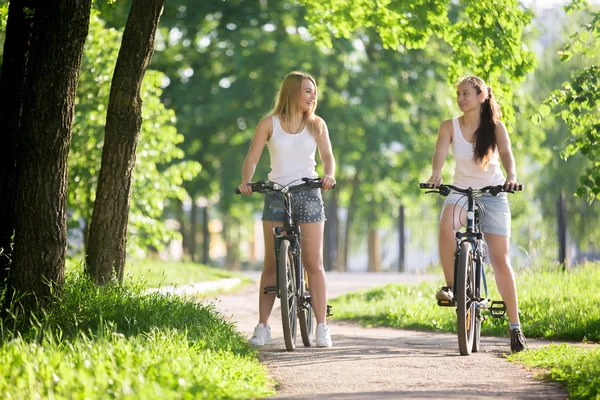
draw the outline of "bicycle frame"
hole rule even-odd
[[[296,282],[296,293],[303,294],[303,288],[304,278],[302,273],[301,259],[300,226],[296,225],[292,218],[291,195],[289,188],[283,188],[281,191],[284,198],[284,213],[283,226],[273,228],[274,234],[274,244],[276,259],[280,257],[279,251],[280,245],[283,240],[289,240],[294,259]],[[280,272],[278,268],[276,268],[276,282],[279,282],[279,276]],[[280,297],[280,288],[277,286],[277,296]]]
[[[478,230],[479,215],[479,210],[475,208],[475,198],[478,191],[469,188],[464,194],[467,196],[466,225],[466,232],[456,232],[456,248],[454,256],[454,293],[456,291],[458,255],[461,243],[466,242],[471,244],[474,256],[475,266],[475,290],[474,297],[477,301],[477,307],[483,306],[487,306],[487,299],[481,298],[481,280],[484,274],[483,267],[483,263],[485,256],[483,249],[483,233]],[[481,304],[482,300],[486,303]]]

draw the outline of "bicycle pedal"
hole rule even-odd
[[[456,306],[456,302],[453,300],[437,300],[437,302],[438,306],[445,307],[454,307]]]
[[[263,290],[263,294],[277,294],[277,287],[275,286],[265,286]]]
[[[332,307],[331,305],[327,305],[327,309],[326,314],[327,317],[333,316],[332,311],[331,313]]]
[[[490,314],[495,318],[501,318],[505,316],[506,312],[506,307],[504,302],[502,301],[492,301],[489,307]]]

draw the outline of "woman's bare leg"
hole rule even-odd
[[[273,228],[276,226],[281,226],[282,222],[263,221],[263,231],[265,247],[265,252],[264,265],[261,276],[259,292],[259,323],[263,323],[265,326],[269,326],[269,320],[276,296],[275,294],[264,294],[264,288],[267,286],[276,286],[276,265],[274,245],[274,239]]]
[[[327,292],[326,278],[323,263],[323,241],[324,221],[319,222],[300,224],[301,234],[302,257],[303,263],[308,275],[310,291],[311,303],[318,324],[326,322]]]
[[[462,207],[450,204],[445,206],[440,217],[439,238],[439,253],[447,286],[452,287],[454,282],[454,253],[456,249],[456,244],[455,229],[458,230],[465,221],[465,213]]]
[[[495,278],[498,290],[506,306],[507,312],[509,319],[509,323],[514,324],[519,323],[518,306],[518,302],[514,272],[510,264],[509,251],[509,238],[505,236],[485,233],[484,237],[488,247],[489,257],[494,270]]]

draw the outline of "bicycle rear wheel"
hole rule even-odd
[[[287,350],[292,351],[295,349],[297,316],[297,301],[296,292],[294,259],[289,240],[282,240],[279,249],[279,256],[277,261],[278,275],[278,285],[280,293],[281,311],[284,341]]]
[[[474,256],[471,243],[466,242],[461,242],[459,251],[455,287],[456,291],[455,295],[457,310],[457,328],[459,348],[461,355],[470,355],[473,347],[475,329],[476,311],[476,299],[474,298],[475,286]]]
[[[309,285],[306,271],[302,268],[304,278],[303,279],[303,283],[304,293],[302,293],[302,299],[303,305],[299,307],[298,316],[302,340],[305,347],[311,347],[314,333],[314,319],[312,306],[310,302]]]

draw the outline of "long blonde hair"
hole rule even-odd
[[[298,100],[302,87],[302,83],[304,79],[310,80],[315,87],[315,92],[317,92],[317,85],[315,79],[311,76],[305,73],[298,71],[293,71],[284,78],[279,90],[274,108],[266,116],[276,116],[283,120],[289,128],[292,116],[298,111]],[[312,136],[316,136],[321,134],[322,130],[320,119],[316,117],[315,111],[317,106],[317,100],[316,96],[314,102],[310,110],[303,113],[303,120]]]

